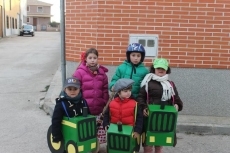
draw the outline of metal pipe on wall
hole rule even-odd
[[[5,17],[6,19],[5,8],[5,0],[3,0],[3,19],[4,17],[3,21],[4,19],[3,24],[4,25],[3,28],[4,28],[3,33],[3,37],[6,37],[6,29],[7,29],[6,25],[6,21]]]
[[[66,65],[65,50],[65,0],[60,0],[60,16],[61,20],[60,25],[61,41],[61,64],[62,80],[62,85],[63,87],[66,77]]]

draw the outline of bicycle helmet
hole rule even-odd
[[[145,50],[142,44],[136,43],[133,43],[129,44],[129,45],[127,49],[126,54],[128,62],[130,62],[130,55],[132,52],[136,52],[141,53],[141,58],[140,62],[143,62],[145,57]]]

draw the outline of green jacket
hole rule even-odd
[[[136,82],[133,85],[132,89],[132,93],[135,98],[137,97],[140,89],[140,85],[142,80],[144,79],[145,75],[149,73],[149,72],[146,67],[145,67],[143,63],[142,63],[137,66],[131,66],[133,65],[125,60],[122,64],[118,66],[114,75],[113,76],[109,85],[109,89],[111,90],[111,89],[118,79],[123,78],[127,78],[132,79]]]

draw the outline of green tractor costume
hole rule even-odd
[[[145,120],[144,127],[144,128],[146,132],[142,134],[142,142],[150,146],[174,146],[175,134],[176,130],[176,126],[178,113],[174,106],[151,105],[150,105],[148,105],[148,109],[149,117]]]
[[[62,124],[62,126],[63,140],[58,142],[59,143],[54,143],[52,140],[52,130],[51,125],[49,128],[47,134],[47,138],[48,146],[51,152],[54,153],[64,153],[66,150],[66,153],[85,153],[97,151],[99,148],[96,147],[98,146],[97,141],[96,120],[95,116],[87,115],[89,116],[78,116],[73,118],[63,117]]]
[[[134,138],[133,137],[133,126],[116,124],[110,124],[110,126],[107,132],[107,153],[135,153],[135,150],[139,150],[140,144],[140,137],[136,139]]]

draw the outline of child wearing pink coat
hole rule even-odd
[[[91,114],[97,116],[98,121],[99,120],[99,116],[102,112],[109,98],[108,89],[108,78],[106,74],[109,70],[103,66],[98,64],[98,51],[93,48],[89,48],[82,56],[82,61],[81,63],[76,70],[73,75],[74,77],[78,78],[81,83],[81,87],[83,96],[86,101],[87,101]],[[102,126],[101,125],[98,129],[98,138],[100,143],[105,143],[106,141],[106,134]]]

